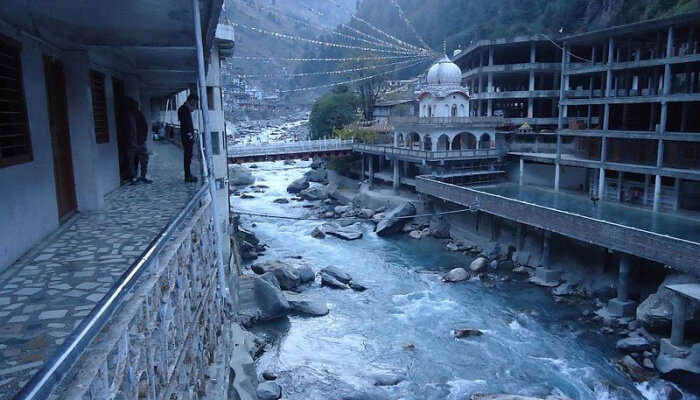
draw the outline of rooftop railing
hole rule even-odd
[[[353,140],[326,139],[324,140],[313,140],[282,143],[275,142],[269,143],[263,143],[252,145],[237,145],[228,147],[229,156],[234,157],[239,156],[259,156],[300,153],[346,150],[352,150]]]
[[[496,126],[497,127],[505,125],[505,121],[503,117],[427,117],[405,116],[400,117],[390,117],[389,122],[393,124],[405,124],[428,125],[448,125],[471,124],[479,124]]]

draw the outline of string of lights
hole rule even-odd
[[[233,26],[253,31],[258,33],[280,38],[299,41],[328,47],[343,48],[369,52],[374,52],[394,54],[402,54],[406,55],[410,54],[417,55],[421,52],[413,52],[393,50],[389,50],[365,47],[348,45],[311,39],[289,34],[276,32],[256,27],[234,22]]]
[[[284,90],[280,90],[280,93],[286,93],[307,91],[319,89],[332,87],[340,85],[354,83],[372,79],[395,72],[417,66],[427,61],[432,61],[431,59],[427,58],[405,66],[365,77],[353,79],[337,82],[321,85],[292,89]]]
[[[327,75],[340,75],[350,73],[376,69],[398,65],[402,65],[416,61],[417,59],[428,58],[428,56],[417,56],[407,60],[390,63],[359,67],[341,70],[297,73],[280,73],[258,74],[246,74],[234,75],[238,78],[261,78],[284,77],[301,77]]]
[[[359,35],[365,37],[369,38],[372,40],[376,41],[377,45],[381,45],[392,48],[401,49],[405,49],[405,48],[397,46],[396,44],[388,42],[366,33],[345,24],[342,24],[337,27],[340,29],[346,29]]]
[[[322,62],[365,61],[378,61],[413,58],[419,56],[413,55],[402,55],[400,56],[387,56],[365,57],[353,57],[331,58],[306,58],[284,57],[247,56],[235,56],[227,57],[228,59],[237,60],[260,61],[278,61],[301,62]]]
[[[430,49],[430,47],[416,30],[413,25],[407,17],[404,12],[397,0],[391,0],[397,11],[399,15],[403,20],[406,25],[416,37],[421,45],[425,48]]]

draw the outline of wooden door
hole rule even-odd
[[[46,83],[49,120],[53,154],[55,182],[59,221],[63,224],[77,208],[77,205],[71,147],[66,90],[66,85],[63,64],[59,61],[54,60],[50,57],[44,55],[45,79]]]
[[[116,78],[112,78],[113,86],[113,93],[115,114],[117,130],[117,138],[120,172],[120,176],[124,184],[130,176],[130,170],[128,166],[128,130],[125,124],[124,118],[125,116],[125,100],[125,87],[124,82]]]

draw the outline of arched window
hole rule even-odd
[[[491,146],[491,142],[489,134],[485,133],[483,134],[482,134],[479,140],[478,148],[481,149],[489,149]]]
[[[457,117],[458,115],[458,109],[456,104],[455,103],[452,107],[451,112],[451,116],[453,117]]]

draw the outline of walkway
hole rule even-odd
[[[12,397],[43,364],[110,288],[112,284],[136,259],[156,236],[188,201],[198,188],[196,184],[184,184],[182,176],[182,153],[176,146],[168,143],[155,143],[150,147],[153,154],[150,159],[152,184],[129,185],[121,187],[106,196],[105,209],[98,212],[81,213],[44,242],[37,246],[20,260],[0,274],[0,400]]]
[[[299,158],[306,158],[318,155],[322,155],[349,152],[353,149],[353,140],[327,139],[329,140],[313,140],[292,142],[272,143],[267,143],[256,145],[237,145],[228,147],[229,163],[237,163],[258,161]]]

